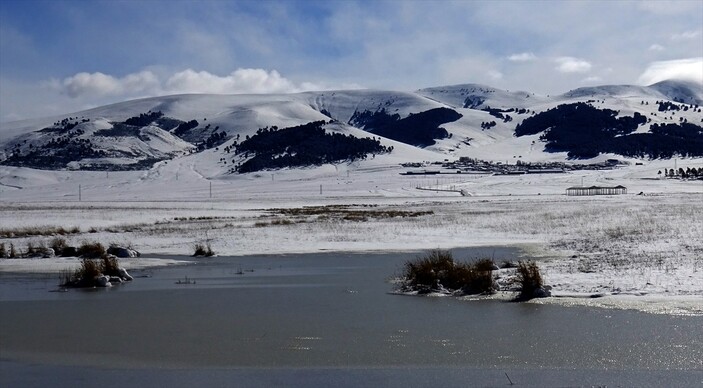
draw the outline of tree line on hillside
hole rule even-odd
[[[148,126],[149,125],[156,120],[162,117],[163,113],[159,111],[154,112],[150,111],[146,113],[143,113],[138,116],[131,117],[124,121],[124,124],[140,127]]]
[[[42,169],[58,169],[65,168],[71,162],[78,161],[88,158],[100,158],[108,156],[106,152],[96,148],[89,139],[76,138],[68,136],[64,136],[57,139],[53,139],[47,143],[35,146],[31,143],[24,151],[17,147],[6,160],[1,163],[5,165],[27,167]]]
[[[79,119],[78,117],[68,117],[70,118],[65,118],[59,121],[54,122],[51,127],[42,128],[39,132],[46,133],[50,133],[57,132],[62,133],[67,132],[73,129],[78,125],[84,123],[90,122],[90,119],[84,118]]]
[[[567,152],[569,157],[578,159],[595,157],[601,153],[613,153],[633,157],[670,158],[675,155],[686,156],[703,156],[703,128],[687,122],[675,124],[651,124],[649,133],[633,133],[639,126],[647,123],[646,117],[636,112],[631,116],[616,117],[619,112],[608,109],[599,109],[585,103],[563,104],[525,119],[522,123],[517,125],[515,131],[516,136],[532,135],[541,133],[540,139],[546,142],[545,150],[549,152]]]
[[[348,123],[380,136],[418,147],[424,147],[436,144],[436,140],[451,137],[449,133],[440,125],[458,120],[462,115],[451,109],[442,107],[410,115],[402,120],[398,114],[388,114],[384,108],[375,112],[366,111],[362,112],[356,111]]]
[[[316,121],[301,125],[280,129],[275,127],[259,129],[256,134],[235,145],[235,154],[250,158],[237,166],[232,171],[243,173],[271,169],[277,169],[291,167],[309,166],[364,159],[370,154],[374,155],[391,152],[394,148],[381,145],[380,140],[369,138],[357,138],[351,135],[326,132],[324,128],[325,121]]]
[[[677,104],[667,101],[661,100],[663,101],[658,101],[654,102],[658,105],[658,112],[678,111],[682,111],[686,112],[690,109],[695,112],[702,112],[698,105],[689,104],[689,105],[681,103],[681,105]],[[644,101],[642,101],[642,105],[644,105]]]

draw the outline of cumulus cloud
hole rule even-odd
[[[581,82],[584,83],[594,83],[601,82],[603,78],[596,76],[585,77]]]
[[[651,44],[649,48],[650,51],[663,51],[665,49],[662,45],[656,44]]]
[[[99,72],[92,73],[82,72],[66,78],[62,81],[53,80],[50,84],[54,87],[59,89],[62,93],[74,98],[81,96],[106,96],[128,94],[143,93],[159,86],[159,80],[151,71],[142,71],[142,72],[130,74],[124,77],[119,78]]]
[[[255,94],[268,93],[290,93],[308,90],[322,89],[319,84],[304,82],[298,85],[284,77],[275,70],[268,71],[263,69],[248,69],[240,68],[225,76],[221,76],[204,71],[197,71],[190,69],[180,71],[162,78],[147,70],[136,73],[129,74],[121,78],[98,72],[92,73],[82,72],[61,80],[53,80],[49,85],[72,98],[83,97],[90,97],[152,95],[184,93],[203,93],[228,94],[251,93]]]
[[[559,57],[554,60],[557,64],[556,70],[563,73],[585,73],[590,71],[592,67],[591,63],[585,60],[573,57]]]
[[[686,31],[681,33],[674,34],[670,36],[670,39],[674,41],[679,41],[695,39],[701,36],[702,31],[700,30],[694,30],[690,31]]]
[[[268,72],[262,69],[238,69],[226,76],[218,76],[205,71],[198,72],[188,69],[175,74],[168,79],[165,84],[166,91],[177,93],[216,93],[220,94],[239,93],[283,93],[296,92],[301,89],[274,70]]]
[[[526,62],[535,60],[538,58],[531,52],[522,52],[524,53],[519,53],[513,54],[508,57],[508,60],[516,62]]]
[[[703,84],[703,57],[691,58],[675,60],[652,62],[638,79],[638,83],[645,85],[650,85],[665,80],[672,79],[697,82]]]
[[[495,70],[489,70],[487,74],[491,79],[495,80],[499,80],[503,78],[503,74],[499,71]]]
[[[119,80],[114,77],[99,72],[93,73],[81,72],[65,79],[61,85],[63,93],[75,98],[81,95],[108,95],[120,93],[121,89]]]

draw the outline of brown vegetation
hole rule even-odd
[[[215,255],[215,254],[211,247],[210,243],[206,243],[205,245],[201,243],[196,243],[194,246],[194,252],[193,256],[203,256],[210,257]]]
[[[442,250],[434,250],[413,261],[406,262],[403,274],[403,291],[416,291],[420,293],[425,293],[444,290],[454,293],[471,294],[491,293],[497,288],[492,273],[494,265],[491,259],[483,259],[473,263],[458,263],[454,261],[451,252]]]
[[[520,300],[528,300],[537,297],[546,296],[543,287],[543,281],[537,264],[533,261],[524,262],[520,261],[517,267],[516,283],[520,286],[520,292],[517,299]]]
[[[68,228],[60,227],[23,227],[25,228],[5,229],[0,229],[0,238],[18,238],[36,236],[44,236],[67,235],[80,233],[80,229],[77,227]]]
[[[433,214],[433,211],[410,211],[397,209],[371,210],[366,208],[377,207],[370,205],[330,205],[326,206],[313,206],[297,208],[288,208],[272,209],[271,212],[291,217],[306,217],[315,216],[319,219],[339,219],[349,221],[366,221],[369,219],[378,219],[416,217]]]

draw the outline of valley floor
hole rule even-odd
[[[174,182],[165,185],[163,176],[149,184],[149,178],[128,184],[129,190],[102,189],[99,202],[95,200],[99,187],[91,180],[91,201],[54,200],[51,193],[71,190],[81,176],[71,176],[70,184],[58,178],[53,185],[4,192],[0,209],[1,242],[24,250],[28,243],[48,246],[53,236],[6,237],[10,231],[19,236],[26,230],[79,227],[80,232],[63,236],[70,245],[88,241],[132,246],[151,259],[162,254],[190,255],[195,244],[209,244],[218,255],[236,255],[299,253],[327,251],[410,251],[478,246],[516,246],[522,248],[526,258],[537,258],[547,284],[552,285],[555,297],[538,303],[586,304],[606,307],[631,308],[660,313],[703,314],[703,182],[649,181],[631,170],[582,172],[529,178],[484,176],[466,177],[419,177],[412,181],[400,176],[396,167],[356,176],[337,171],[311,170],[310,177],[261,176],[247,180],[215,181],[215,198],[203,197],[203,181],[186,181],[194,191],[174,198]],[[582,180],[627,185],[631,194],[611,196],[567,197],[562,192],[570,182]],[[57,271],[78,263],[74,259],[0,259],[0,271]],[[427,188],[470,191],[473,196],[461,196],[455,192],[417,190],[418,185]],[[148,192],[150,200],[138,200],[127,195],[145,196]],[[150,264],[170,264],[153,260]]]

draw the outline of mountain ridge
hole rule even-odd
[[[578,88],[557,96],[544,96],[523,91],[509,91],[478,84],[463,84],[426,88],[411,92],[375,90],[340,90],[286,94],[184,94],[144,98],[116,103],[58,117],[0,123],[0,164],[55,169],[149,169],[153,164],[212,149],[218,154],[222,172],[231,171],[231,156],[219,149],[231,149],[244,138],[254,136],[260,128],[288,128],[319,121],[335,123],[334,131],[377,138],[384,147],[394,147],[396,155],[406,154],[409,159],[417,148],[428,151],[439,159],[466,157],[500,160],[519,156],[525,160],[569,160],[569,154],[548,149],[543,133],[517,137],[516,130],[523,120],[565,104],[585,103],[601,110],[612,110],[620,117],[641,115],[647,118],[631,134],[647,134],[651,125],[701,125],[703,118],[699,105],[703,102],[703,84],[669,80],[647,86],[625,85],[606,85]],[[403,121],[408,117],[442,108],[455,113],[438,131],[430,127],[413,129],[415,135],[405,135],[404,123],[415,122],[422,126],[422,121]],[[401,121],[391,132],[369,127],[355,118],[381,114]],[[142,123],[138,117],[157,113],[163,118]],[[434,140],[421,134],[425,131],[434,131]],[[682,133],[672,128],[667,133]]]

